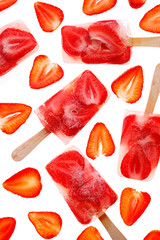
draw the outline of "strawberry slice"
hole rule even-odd
[[[71,26],[65,26],[61,28],[62,41],[62,45],[63,49],[68,55],[73,56],[79,56],[83,50],[84,49],[88,46],[89,42],[90,39],[89,34],[87,30],[81,27]]]
[[[113,154],[115,150],[115,146],[111,135],[107,128],[106,128],[105,124],[101,123],[96,123],[90,134],[87,145],[86,152],[87,156],[91,158],[92,159],[97,159],[95,158],[99,157],[100,150],[101,148],[99,147],[102,147],[102,154],[105,156],[109,156]]]
[[[146,13],[145,14],[141,20],[139,24],[140,28],[146,31],[156,33],[160,33],[160,5],[157,5]]]
[[[43,238],[46,239],[50,239],[57,236],[61,230],[62,224],[62,220],[59,214],[58,214],[54,212],[29,212],[28,215],[29,220],[31,221],[39,235]]]
[[[145,4],[146,0],[128,0],[131,7],[135,9],[137,9],[141,7]]]
[[[89,15],[99,14],[111,9],[112,8],[116,5],[117,1],[118,0],[98,0],[100,1],[94,0],[84,0],[83,5],[83,9],[82,7],[84,14]]]
[[[131,68],[126,71],[121,75],[114,81],[113,82],[111,86],[112,90],[117,97],[128,103],[134,103],[139,100],[142,94],[143,84],[143,70],[141,66],[136,66],[132,68]]]
[[[145,236],[146,237],[142,240],[159,240],[160,238],[160,231],[158,230],[154,230],[150,232]]]
[[[37,45],[37,43],[35,39],[31,33],[19,29],[11,28],[6,28],[0,35],[0,41],[1,55],[2,53],[5,57],[7,59],[10,61],[16,61],[23,57],[28,53],[34,49]]]
[[[50,59],[46,56],[44,55],[40,55],[35,58],[30,74],[30,78],[29,83],[30,87],[34,89],[38,89],[43,88],[56,82],[62,78],[64,74],[63,70],[59,65],[55,63],[51,63]]]
[[[16,224],[16,220],[14,218],[10,217],[3,217],[5,218],[0,218],[0,239],[3,240],[9,240],[11,237],[15,229]]]
[[[35,2],[34,5],[35,10],[36,14],[39,24],[43,31],[48,32],[52,32],[56,30],[60,25],[64,18],[64,16],[63,11],[59,8],[50,4],[42,2]]]
[[[143,150],[141,145],[137,143],[137,145],[135,142],[126,154],[123,159],[121,163],[121,172],[125,177],[139,180],[143,180],[147,178],[149,175],[151,171],[151,163],[148,159],[146,155]]]
[[[130,47],[127,46],[124,39],[128,37],[124,35],[121,38],[119,33],[120,31],[120,26],[117,21],[112,21],[114,20],[108,21],[99,21],[94,23],[89,26],[88,30],[90,37],[90,41],[91,43],[82,51],[81,55],[81,59],[84,63],[91,64],[109,63],[114,64],[122,64],[130,60]]]
[[[42,188],[41,179],[41,177],[39,173],[36,169],[32,168],[26,168],[18,172],[9,178],[3,183],[3,187],[7,190],[22,197],[29,198],[33,198],[39,195],[40,192]]]
[[[1,48],[0,51],[0,76],[1,76],[5,74],[10,71],[10,70],[16,66],[16,62],[14,61],[8,61],[5,57],[1,51]]]
[[[33,109],[29,106],[24,104],[16,103],[0,103],[0,128],[3,132],[7,134],[11,134],[15,132],[21,125],[25,123],[30,114],[32,110]]]
[[[84,105],[89,105],[93,104],[100,105],[104,103],[107,98],[108,94],[106,89],[102,83],[99,80],[91,71],[87,70],[85,71],[84,71],[80,77],[77,82],[77,85],[75,91],[75,96],[79,102],[83,104]]]
[[[99,232],[95,227],[91,226],[90,226],[85,229],[83,231],[78,237],[77,240],[86,240],[84,239],[91,240],[104,240],[101,236]]]
[[[8,8],[17,2],[17,0],[0,0],[0,11],[4,10]]]
[[[58,183],[67,188],[77,187],[77,183],[78,185],[82,176],[79,173],[84,169],[85,161],[82,155],[80,155],[78,151],[72,150],[73,151],[69,151],[65,152],[54,159],[46,166],[46,169],[51,176],[54,181]],[[73,175],[80,176],[76,178],[71,175],[72,171],[73,172],[75,171],[78,173]]]
[[[127,187],[122,191],[120,199],[120,213],[123,220],[126,225],[130,226],[134,224],[140,217],[144,212],[148,206],[151,200],[151,199],[150,195],[146,192],[140,192],[135,190],[135,189]]]

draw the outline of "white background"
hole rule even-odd
[[[13,135],[7,135],[1,132],[0,133],[0,217],[14,217],[17,223],[14,233],[11,238],[13,240],[26,240],[31,239],[38,240],[42,239],[35,230],[33,226],[28,219],[27,214],[31,211],[52,211],[57,212],[61,216],[63,223],[60,234],[54,239],[61,240],[76,240],[81,231],[90,225],[97,228],[105,240],[109,240],[110,237],[98,219],[88,225],[81,225],[76,219],[68,207],[51,178],[45,169],[46,164],[70,146],[75,145],[86,156],[86,146],[89,134],[91,130],[96,122],[104,122],[113,137],[116,147],[115,153],[110,157],[99,157],[97,160],[89,160],[117,193],[119,198],[115,204],[107,210],[107,214],[117,226],[124,234],[128,240],[142,240],[148,232],[155,229],[160,230],[160,226],[158,221],[160,213],[160,190],[159,186],[160,178],[160,166],[158,166],[156,173],[152,181],[148,182],[142,182],[134,180],[129,180],[118,176],[117,170],[119,147],[124,110],[127,109],[144,111],[155,66],[160,62],[160,49],[146,48],[133,48],[130,63],[122,65],[101,65],[67,64],[63,62],[61,51],[61,37],[60,33],[62,25],[86,23],[104,19],[126,19],[130,25],[131,35],[135,37],[142,36],[157,36],[157,34],[147,33],[139,28],[139,21],[147,11],[159,3],[159,0],[148,0],[142,8],[136,10],[131,8],[127,0],[118,0],[116,6],[112,9],[102,14],[95,16],[86,16],[82,11],[82,7],[83,1],[65,0],[45,1],[61,8],[64,13],[64,20],[59,28],[54,32],[50,33],[46,33],[42,31],[38,23],[35,13],[33,0],[18,0],[16,4],[0,13],[0,27],[18,19],[23,20],[34,36],[39,44],[39,49],[37,52],[0,79],[0,102],[15,102],[24,103],[30,105],[33,110],[27,122],[23,125]],[[108,102],[71,142],[66,146],[52,133],[28,156],[20,162],[14,162],[11,157],[11,153],[15,148],[34,134],[41,130],[42,126],[34,112],[37,107],[86,69],[91,70],[97,76],[110,92],[111,96]],[[124,102],[117,98],[111,91],[111,83],[121,74],[126,70],[137,65],[142,65],[144,76],[144,85],[141,99],[136,103],[131,105]],[[41,173],[43,188],[39,196],[33,199],[25,199],[11,193],[2,188],[2,183],[15,173],[27,167],[34,167]],[[132,187],[140,191],[147,191],[151,196],[151,202],[143,215],[137,221],[133,226],[126,226],[120,216],[119,207],[120,194],[125,187]],[[29,87],[29,74],[35,57],[40,54],[45,54],[54,62],[60,64],[64,71],[64,77],[58,82],[48,87],[38,90],[34,90]],[[160,114],[160,102],[158,101],[156,107],[155,112]]]

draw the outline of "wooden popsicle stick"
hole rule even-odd
[[[39,143],[51,133],[51,132],[44,128],[43,129],[29,139],[25,142],[23,143],[12,152],[12,156],[13,160],[18,161],[19,161],[25,158]]]
[[[155,69],[152,82],[151,85],[150,91],[147,103],[145,110],[145,114],[149,114],[153,113],[158,97],[160,93],[160,64],[158,64]]]
[[[102,213],[104,214],[100,216],[99,219],[105,228],[108,232],[112,239],[113,240],[127,240],[127,239],[113,223],[105,213]]]
[[[140,46],[141,47],[160,47],[160,37],[146,37],[142,38],[129,38],[129,46],[136,47]]]

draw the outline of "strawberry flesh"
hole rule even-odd
[[[2,11],[10,7],[18,1],[16,0],[1,0],[0,3],[0,11]]]
[[[3,240],[9,240],[11,237],[15,229],[16,224],[16,220],[14,218],[10,217],[3,217],[5,218],[0,218],[0,239]]]
[[[135,9],[141,8],[141,7],[145,4],[146,0],[128,0],[131,7]]]
[[[159,240],[160,238],[160,231],[158,230],[153,230],[147,234],[143,240]]]
[[[90,227],[85,228],[82,233],[78,236],[77,240],[85,240],[83,239],[92,240],[104,240],[101,236],[99,232],[95,227],[91,226],[88,226]]]

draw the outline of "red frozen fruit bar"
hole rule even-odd
[[[121,141],[119,165],[120,174],[128,178],[140,180],[150,180],[154,173],[158,164],[160,155],[160,115],[152,114],[147,115],[143,113],[127,112],[124,119],[122,131]]]
[[[0,76],[4,75],[12,69],[22,61],[29,56],[38,49],[38,45],[35,39],[28,29],[22,21],[16,21],[6,25],[0,29]]]
[[[81,62],[89,64],[99,64],[103,63],[116,64],[122,64],[128,62],[130,58],[131,52],[131,48],[128,44],[127,28],[120,21],[112,20],[105,20],[103,21],[99,21],[94,23],[90,23],[82,25],[72,26],[64,26],[61,31],[62,39],[63,57],[65,62]]]
[[[76,148],[71,148],[66,151],[52,160],[46,167],[48,172],[57,185],[64,198],[75,216],[79,222],[83,224],[87,224],[91,222],[94,218],[99,217],[103,214],[105,210],[115,203],[117,199],[117,195],[96,170],[89,162]]]
[[[38,108],[35,112],[39,118],[44,127],[51,132],[55,133],[65,144],[69,142],[86,124],[94,115],[98,111],[108,98],[108,93],[105,87],[91,71],[86,70],[76,78],[70,83],[58,92]]]

